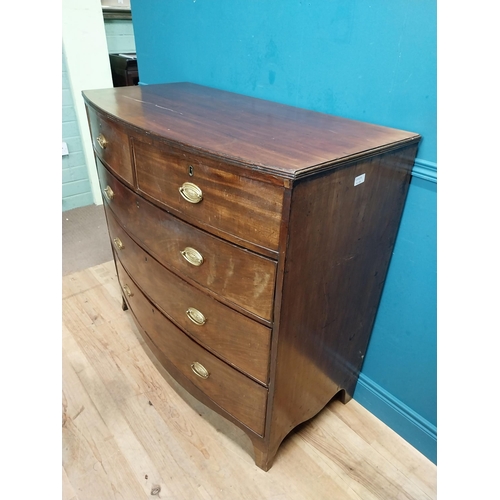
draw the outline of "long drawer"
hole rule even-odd
[[[268,378],[270,343],[270,329],[222,304],[183,280],[168,270],[137,245],[121,226],[111,210],[106,205],[106,213],[110,237],[115,249],[115,254],[128,273],[154,303],[175,323],[200,343],[230,364],[267,385]]]
[[[101,186],[104,197],[124,228],[152,255],[165,266],[179,275],[188,278],[218,294],[223,299],[238,305],[263,319],[272,320],[272,314],[277,262],[231,244],[180,220],[176,217],[146,201],[127,188],[106,169],[101,162],[97,161]]]
[[[217,358],[188,337],[171,322],[146,298],[128,275],[119,261],[117,261],[118,276],[123,292],[131,309],[140,325],[152,341],[182,374],[209,397],[212,401],[235,418],[260,435],[264,434],[265,412],[268,393],[266,389]]]
[[[134,139],[133,146],[138,190],[161,202],[181,216],[187,215],[200,221],[210,227],[215,228],[262,247],[276,251],[278,248],[284,188],[231,173],[218,167],[220,163],[208,158],[186,152],[176,147],[157,144],[154,145]]]

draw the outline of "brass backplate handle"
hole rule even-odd
[[[128,297],[132,297],[133,295],[133,294],[128,285],[126,283],[124,286],[123,284],[123,289],[127,295]]]
[[[191,264],[195,266],[199,266],[203,264],[204,260],[203,256],[196,250],[195,249],[190,247],[186,247],[185,249],[180,252],[184,259]]]
[[[208,379],[210,374],[206,368],[201,364],[198,362],[192,362],[191,367],[192,371],[198,376],[203,379]]]
[[[187,201],[194,204],[201,202],[203,198],[203,194],[200,188],[194,184],[189,182],[185,182],[180,188],[179,186],[179,191],[183,198]]]
[[[103,134],[101,133],[96,139],[97,142],[102,149],[106,149],[108,142]]]
[[[110,186],[106,186],[105,190],[104,188],[104,193],[107,199],[110,201],[113,199],[114,195],[114,193]]]
[[[204,315],[198,310],[192,307],[190,307],[186,312],[187,317],[195,324],[199,326],[201,326],[205,324],[206,323],[206,319]]]
[[[113,239],[114,244],[118,250],[123,250],[124,248],[124,246],[121,240],[117,237]]]

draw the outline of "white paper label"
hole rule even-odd
[[[354,182],[354,186],[356,186],[364,182],[365,180],[365,174],[358,175],[360,176],[355,177]]]

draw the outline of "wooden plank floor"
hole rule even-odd
[[[250,499],[294,500],[349,499],[436,499],[436,466],[353,400],[346,405],[334,400],[315,418],[301,426],[283,442],[272,468],[267,473],[254,466],[251,442],[242,431],[196,401],[151,360],[128,312],[122,312],[120,295],[113,262],[109,262],[63,277],[63,325],[62,470],[63,500],[135,500],[143,498],[184,499]]]

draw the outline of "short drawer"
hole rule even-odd
[[[275,261],[238,247],[186,223],[143,199],[125,186],[118,180],[98,161],[100,180],[105,199],[121,224],[145,250],[170,270],[182,277],[187,278],[216,293],[224,301],[233,303],[266,320],[271,320],[272,316],[276,271]]]
[[[90,125],[93,147],[96,154],[102,161],[106,163],[115,174],[128,184],[132,186],[134,185],[132,164],[128,134],[118,123],[106,118],[91,108],[87,107],[87,111]]]
[[[107,207],[106,212],[110,236],[117,257],[128,273],[148,297],[153,302],[175,323],[199,342],[228,363],[267,385],[270,348],[270,329],[224,305],[178,277],[163,266],[142,249],[126,232],[119,224],[111,210]]]
[[[188,337],[163,315],[142,293],[131,279],[118,260],[117,264],[118,275],[124,296],[141,327],[157,347],[183,375],[202,391],[216,404],[235,418],[260,435],[264,434],[265,412],[268,393],[266,389],[217,358]]]
[[[187,153],[175,147],[157,146],[134,139],[133,147],[136,167],[137,185],[140,191],[164,204],[182,216],[189,216],[208,226],[215,228],[262,247],[276,251],[278,247],[283,200],[284,188],[234,174],[216,167],[219,163],[207,158]]]

